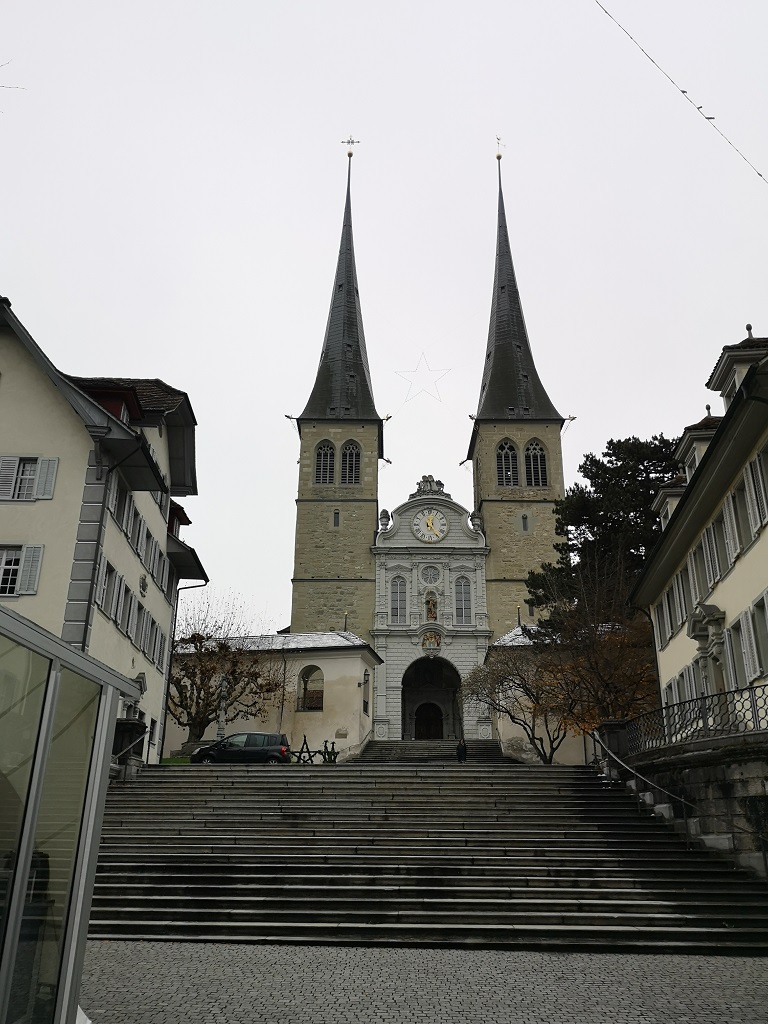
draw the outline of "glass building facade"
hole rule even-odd
[[[118,696],[138,697],[136,684],[69,646],[31,622],[0,607],[0,1017],[0,1024],[71,1024],[76,1020],[77,1002],[104,801],[106,793]]]

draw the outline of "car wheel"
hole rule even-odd
[[[265,763],[269,765],[274,765],[282,763],[278,757],[272,756],[267,759]]]
[[[210,755],[206,755],[201,758],[199,763],[204,764],[215,764],[216,762],[214,757]]]

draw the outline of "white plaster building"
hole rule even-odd
[[[685,474],[660,492],[656,504],[664,529],[631,596],[636,605],[652,609],[663,703],[668,705],[723,693],[735,694],[768,682],[768,338],[753,338],[749,325],[746,340],[725,348],[706,386],[721,393],[726,409],[722,418],[710,415],[685,430],[677,451]],[[768,718],[759,726],[768,729]]]
[[[160,759],[167,673],[179,580],[207,578],[196,553],[179,539],[179,526],[190,521],[172,498],[196,494],[194,431],[196,422],[187,395],[161,381],[70,377],[55,367],[12,312],[8,299],[0,299],[0,602],[123,675],[140,683],[142,698],[123,707],[122,713],[145,719],[147,734],[142,756],[151,762]]]
[[[376,584],[375,622],[372,632],[376,651],[383,660],[376,672],[376,698],[374,733],[376,739],[442,739],[462,736],[491,738],[491,722],[461,708],[457,693],[462,676],[484,660],[491,631],[488,624],[485,571],[488,550],[477,516],[472,516],[446,493],[441,482],[424,476],[413,494],[390,515],[382,510],[375,546]]]

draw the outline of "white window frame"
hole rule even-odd
[[[19,501],[25,502],[46,499],[52,499],[58,467],[58,458],[49,459],[30,456],[0,456],[0,500]],[[19,496],[19,490],[22,480],[32,480],[31,494],[27,496]],[[34,475],[21,475],[21,469],[34,463]]]

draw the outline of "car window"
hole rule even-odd
[[[254,747],[260,747],[264,745],[264,740],[265,738],[263,734],[248,734],[248,740],[247,745],[249,748]]]
[[[249,734],[236,734],[226,738],[226,742],[227,746],[244,747]]]

